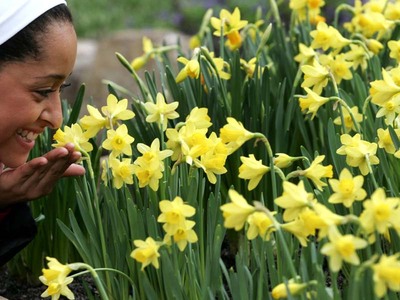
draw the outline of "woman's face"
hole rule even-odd
[[[14,168],[25,163],[30,151],[34,146],[36,137],[43,132],[46,127],[57,128],[61,125],[62,117],[60,98],[60,91],[73,68],[76,57],[77,40],[73,26],[68,23],[51,23],[46,33],[40,36],[40,42],[43,52],[39,60],[28,59],[22,62],[14,62],[5,64],[0,70],[0,162],[9,167]]]

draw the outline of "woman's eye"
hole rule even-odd
[[[46,89],[44,90],[40,90],[36,91],[36,93],[43,97],[48,97],[49,95],[50,94],[56,91],[52,89]]]
[[[66,84],[62,84],[60,87],[59,91],[60,93],[66,88],[72,85],[70,84],[72,83],[64,83]]]

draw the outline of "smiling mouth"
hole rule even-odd
[[[27,142],[31,142],[35,140],[38,136],[40,134],[31,131],[20,129],[18,129],[17,132],[17,134],[21,137]]]

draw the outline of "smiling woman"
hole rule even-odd
[[[84,168],[74,163],[80,158],[80,153],[74,150],[74,145],[68,144],[27,162],[29,154],[35,144],[35,140],[47,127],[55,129],[61,125],[62,117],[60,98],[59,94],[66,85],[65,81],[71,73],[76,57],[77,40],[70,13],[64,0],[18,0],[16,1],[0,1],[0,266],[6,263],[35,236],[36,226],[26,202],[48,194],[58,179],[64,176],[78,176],[84,173]]]

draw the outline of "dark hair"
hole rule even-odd
[[[40,44],[39,37],[47,31],[49,25],[54,22],[61,22],[72,23],[72,16],[67,6],[63,4],[60,4],[47,11],[41,15],[0,46],[0,66],[8,62],[23,61],[27,59],[39,59],[42,51],[43,46]]]

